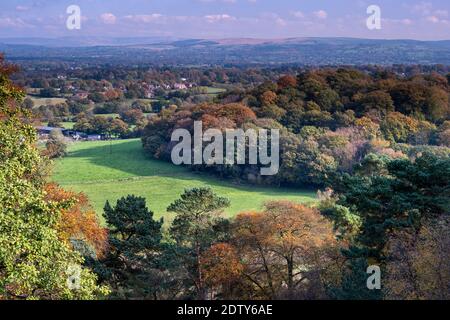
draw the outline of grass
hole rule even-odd
[[[75,122],[61,122],[61,126],[62,124],[63,128],[68,129],[73,129],[73,128],[75,124]]]
[[[73,129],[73,128],[75,124],[75,122],[60,122],[60,125],[65,129]],[[43,125],[47,126],[48,124],[48,122],[44,122]]]
[[[103,206],[108,199],[112,204],[120,197],[132,194],[145,197],[149,208],[154,211],[157,218],[163,216],[170,221],[172,217],[166,211],[167,206],[181,195],[186,188],[209,186],[218,194],[230,199],[231,205],[225,212],[228,216],[232,216],[242,211],[260,209],[265,202],[271,200],[288,200],[302,202],[315,202],[315,193],[311,191],[275,188],[267,188],[242,185],[236,185],[228,181],[222,181],[204,174],[194,173],[187,168],[176,166],[166,162],[148,159],[145,155],[138,139],[107,142],[80,142],[72,144],[69,148],[69,155],[55,162],[53,179],[64,187],[79,192],[83,192],[88,195],[97,213],[101,215]]]
[[[217,94],[222,93],[226,91],[226,89],[213,87],[207,87],[207,93],[210,94]]]
[[[59,104],[64,103],[66,102],[66,98],[43,98],[31,96],[27,96],[34,102],[34,106],[37,107],[42,106]]]

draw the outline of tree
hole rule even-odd
[[[106,221],[110,227],[109,238],[110,251],[104,261],[106,271],[104,276],[114,289],[114,294],[120,297],[134,298],[153,298],[157,295],[158,287],[153,282],[152,273],[157,267],[161,247],[162,233],[161,229],[163,224],[163,220],[156,221],[153,217],[153,212],[146,207],[146,200],[143,198],[130,195],[118,200],[115,207],[111,207],[108,201],[105,205],[104,212]]]
[[[267,91],[263,93],[260,98],[261,102],[262,105],[266,105],[275,104],[277,97],[276,93],[272,91]]]
[[[88,95],[88,99],[96,103],[101,103],[105,101],[105,96],[100,92],[94,92]]]
[[[450,108],[448,91],[442,89],[437,87],[432,87],[428,89],[426,100],[425,103],[425,108],[424,112],[426,116],[430,121],[434,121],[445,120],[450,114]]]
[[[40,90],[40,94],[38,94],[42,97],[49,98],[57,97],[59,94],[57,90],[53,88],[45,88]]]
[[[378,91],[373,91],[366,94],[362,94],[358,97],[357,101],[360,106],[359,111],[362,115],[372,110],[376,111],[380,117],[385,115],[390,112],[394,112],[394,103],[389,93],[381,90],[376,90]]]
[[[427,220],[417,232],[398,231],[391,234],[387,245],[386,254],[387,256],[385,284],[385,293],[387,299],[398,299],[405,300],[409,299],[420,300],[424,299],[429,300],[433,299],[446,300],[450,299],[450,251],[448,250],[450,246],[450,218],[441,216],[438,220]]]
[[[336,267],[335,263],[338,256],[337,244],[331,224],[316,210],[294,203],[283,201],[267,203],[264,212],[240,213],[233,224],[232,241],[236,248],[244,268],[245,279],[251,283],[254,294],[253,298],[273,299],[285,297],[290,298],[325,298],[325,276],[331,269]]]
[[[0,211],[0,299],[92,299],[107,294],[108,290],[96,285],[96,276],[88,269],[82,266],[83,258],[58,237],[57,226],[61,216],[61,211],[70,205],[64,202],[46,201],[41,169],[46,164],[35,147],[36,139],[36,132],[28,122],[27,114],[18,105],[23,96],[23,92],[13,85],[7,77],[16,69],[5,64],[1,55],[0,57]],[[71,280],[74,275],[75,285]]]
[[[243,266],[236,250],[233,246],[227,243],[220,243],[212,245],[202,256],[201,262],[204,280],[208,287],[212,289],[213,292],[217,291],[216,296],[211,295],[211,298],[219,298],[226,299],[243,297],[242,292],[239,292],[241,277],[242,279]]]
[[[122,119],[122,120],[128,124],[132,125],[136,125],[144,116],[143,112],[139,109],[128,109],[130,110],[125,110],[119,113]]]
[[[30,110],[34,108],[34,104],[33,100],[29,98],[25,98],[22,104],[24,108]]]
[[[418,130],[419,122],[415,119],[398,112],[389,113],[381,124],[381,130],[384,135],[385,139],[395,142],[407,142],[408,138]]]
[[[278,87],[281,89],[292,87],[296,87],[297,85],[297,79],[294,77],[290,75],[286,75],[281,77],[280,78],[278,81]]]
[[[349,208],[353,214],[358,215],[361,222],[360,231],[351,243],[351,248],[343,253],[349,260],[349,266],[354,270],[350,274],[350,278],[360,279],[357,275],[364,271],[359,268],[372,264],[380,265],[384,271],[386,256],[385,250],[390,233],[406,231],[417,233],[428,219],[438,219],[448,213],[450,209],[450,203],[448,195],[450,186],[450,160],[447,156],[441,157],[425,152],[413,162],[408,159],[391,160],[386,165],[387,173],[376,173],[370,176],[351,176],[346,174],[335,181],[334,188],[341,196],[338,204]],[[367,287],[360,281],[358,286],[353,285],[348,287],[352,292],[344,290],[341,297],[367,297]]]
[[[61,130],[53,130],[50,134],[46,144],[46,151],[43,153],[51,159],[55,158],[59,158],[65,156],[67,153],[67,144]]]
[[[256,119],[256,116],[253,111],[249,108],[241,104],[235,103],[227,104],[220,106],[214,114],[217,117],[223,117],[228,119],[234,122],[239,126],[248,121]]]
[[[196,297],[201,300],[206,299],[207,291],[201,260],[203,254],[213,243],[222,241],[225,236],[222,228],[226,225],[225,221],[219,217],[221,210],[229,206],[230,204],[228,199],[218,196],[209,188],[195,188],[190,190],[186,190],[181,196],[181,198],[173,202],[166,210],[177,214],[169,230],[170,235],[174,240],[176,244],[174,248],[176,255],[187,272],[195,288]]]
[[[76,193],[71,191],[67,191],[55,184],[45,184],[46,200],[58,202],[70,202],[71,206],[63,210],[57,228],[58,233],[60,238],[66,241],[66,243],[70,244],[84,256],[89,257],[94,259],[101,258],[105,255],[108,246],[107,241],[108,233],[107,229],[101,226],[96,213],[90,205],[87,196],[82,193]]]
[[[128,132],[129,128],[127,124],[123,121],[120,119],[114,119],[111,121],[110,128],[110,133],[117,136],[121,137],[125,136]]]

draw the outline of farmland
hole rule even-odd
[[[68,156],[55,162],[53,179],[64,187],[79,192],[83,192],[88,195],[95,210],[100,215],[107,199],[113,202],[123,196],[130,194],[142,196],[146,198],[149,207],[157,217],[167,216],[166,209],[169,204],[178,197],[185,189],[194,187],[209,186],[218,194],[230,199],[231,205],[225,212],[228,216],[232,216],[242,211],[260,209],[263,203],[270,200],[279,200],[283,199],[301,202],[310,202],[315,201],[315,195],[313,191],[274,188],[267,188],[233,184],[232,182],[224,182],[215,178],[192,172],[186,168],[174,166],[172,164],[146,158],[142,150],[141,142],[137,139],[108,142],[85,142],[75,143],[70,146]]]
[[[33,101],[35,107],[44,106],[55,104],[65,103],[67,99],[63,98],[47,98],[31,96],[27,96]]]

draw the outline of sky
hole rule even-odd
[[[101,37],[156,37],[213,39],[234,38],[260,38],[319,37],[345,37],[395,39],[450,40],[450,0],[419,1],[415,0],[228,0],[0,0],[0,37],[45,37],[50,38],[67,36],[76,37],[96,36]],[[66,9],[71,5],[76,5],[81,9],[80,29],[69,30],[66,25],[69,15]],[[366,22],[369,16],[366,9],[371,5],[378,5],[381,14],[380,29],[368,29]]]

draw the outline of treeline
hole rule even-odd
[[[172,131],[177,128],[184,128],[192,131],[194,121],[203,121],[204,130],[211,128],[224,130],[228,128],[261,128],[281,130],[280,150],[281,164],[279,175],[267,178],[259,176],[257,167],[245,165],[235,166],[194,166],[195,170],[212,171],[222,176],[268,184],[305,185],[321,186],[336,172],[353,172],[355,166],[371,154],[393,158],[413,157],[425,149],[441,154],[449,154],[449,79],[436,73],[404,78],[386,70],[379,69],[369,74],[353,69],[341,68],[314,70],[301,73],[296,77],[289,75],[283,76],[275,82],[266,82],[250,90],[228,91],[220,96],[220,103],[212,104],[186,105],[163,110],[158,117],[151,120],[144,131],[142,140],[145,149],[150,156],[169,160],[173,145],[170,141]]]

